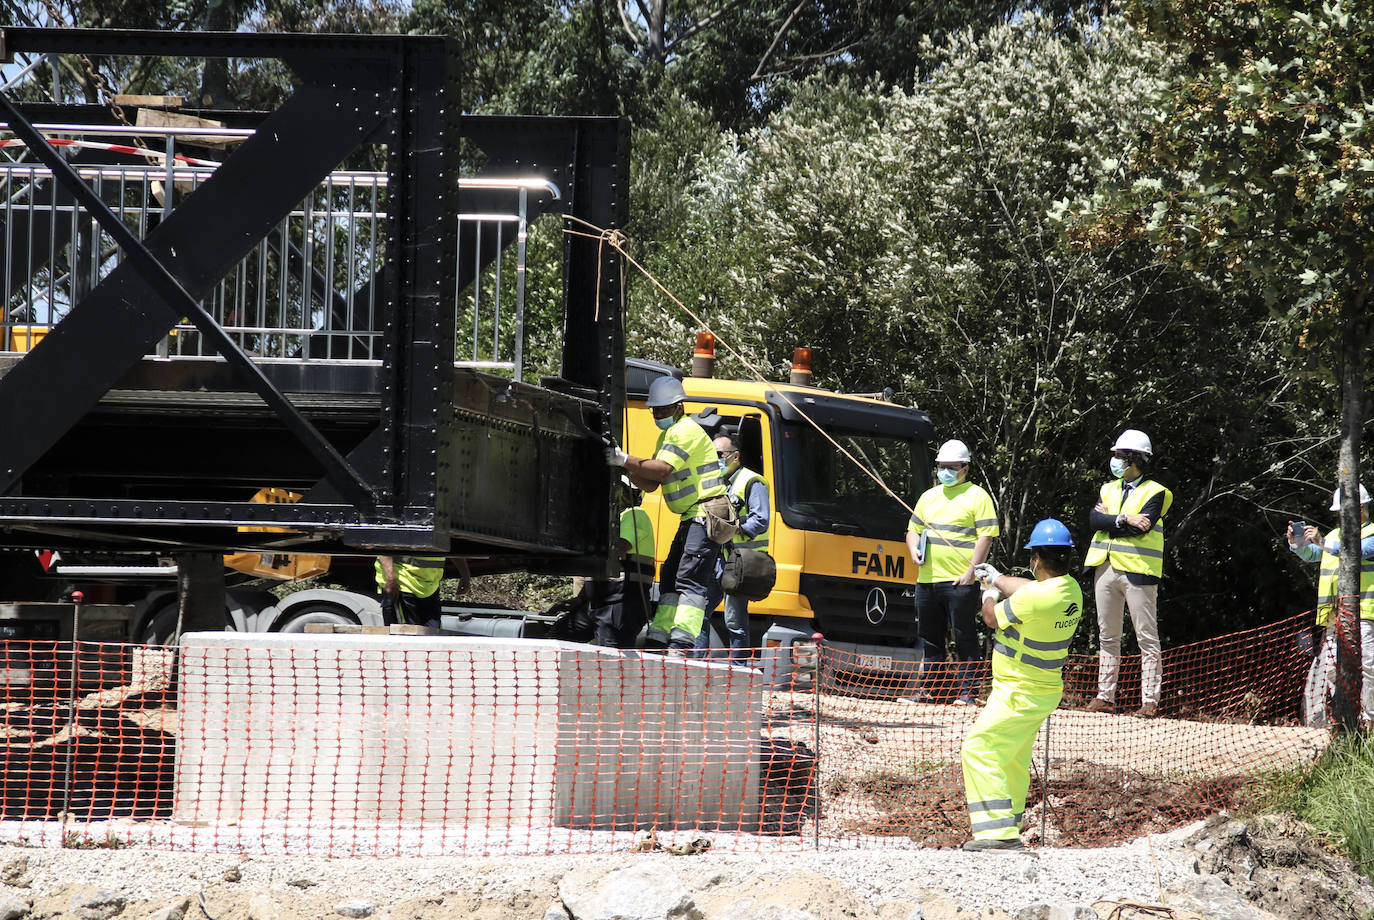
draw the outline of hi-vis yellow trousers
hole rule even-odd
[[[1062,687],[994,681],[991,695],[962,746],[963,777],[974,839],[1018,839],[1029,785],[1029,771],[1035,738],[1046,718],[1058,705],[1062,696]]]

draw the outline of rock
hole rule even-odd
[[[222,877],[225,882],[230,883],[236,883],[242,880],[242,870],[237,866],[233,866],[226,870]]]
[[[27,856],[19,856],[4,863],[0,868],[0,882],[15,887],[27,887],[27,882],[24,877],[27,872],[29,861]]]
[[[1032,883],[1038,877],[1039,869],[1037,858],[1029,856],[1018,856],[1013,864],[1012,871],[1013,876]]]
[[[592,884],[581,884],[568,875],[559,882],[559,896],[571,915],[578,920],[703,920],[703,915],[691,895],[674,871],[665,867],[643,863],[628,868],[611,872]]]
[[[281,912],[279,906],[271,895],[264,893],[257,893],[251,897],[247,906],[247,920],[277,920]]]
[[[373,914],[377,909],[377,905],[368,900],[355,898],[338,903],[333,908],[336,913],[349,918],[364,918]]]
[[[1277,920],[1275,915],[1252,905],[1239,893],[1215,876],[1207,875],[1191,878],[1185,878],[1165,892],[1167,905],[1176,911],[1185,910],[1213,920]]]
[[[190,898],[183,898],[147,915],[144,920],[184,920],[190,905]]]
[[[32,906],[31,901],[8,894],[0,893],[0,920],[19,920],[28,916]]]
[[[571,920],[571,916],[560,900],[556,899],[550,903],[543,916],[543,920]]]
[[[1052,906],[1048,914],[1047,920],[1098,920],[1098,914],[1092,907],[1080,904],[1062,904]]]
[[[1015,920],[1049,920],[1050,910],[1050,906],[1046,904],[1035,904],[1020,909],[1014,916]]]
[[[290,886],[304,890],[314,886],[318,883],[313,880],[305,878],[298,878],[296,879],[289,880],[285,883]]]
[[[813,913],[777,904],[758,904],[753,898],[744,898],[729,904],[712,916],[712,920],[818,920]]]
[[[110,890],[100,890],[93,893],[87,893],[74,896],[70,902],[69,911],[80,920],[107,920],[122,913],[127,905],[126,899],[117,892]]]

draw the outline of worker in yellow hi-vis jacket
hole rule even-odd
[[[963,847],[967,850],[1020,850],[1020,826],[1029,784],[1029,770],[1034,739],[1048,715],[1058,706],[1063,693],[1062,669],[1083,610],[1080,585],[1068,574],[1074,542],[1062,522],[1047,518],[1037,523],[1025,548],[1031,550],[1030,565],[1034,580],[1005,576],[989,563],[978,565],[976,574],[987,587],[983,590],[982,619],[995,633],[992,659],[993,691],[962,747],[963,774],[973,836]]]

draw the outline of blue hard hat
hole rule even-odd
[[[1064,524],[1057,519],[1049,518],[1040,521],[1034,526],[1030,538],[1025,546],[1026,549],[1051,546],[1072,548],[1074,544],[1070,532]]]

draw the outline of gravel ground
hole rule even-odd
[[[36,902],[55,893],[69,900],[79,890],[112,890],[149,908],[123,915],[138,917],[170,899],[206,895],[207,914],[215,917],[322,916],[333,913],[329,906],[351,898],[372,902],[379,917],[477,916],[489,918],[542,917],[565,879],[578,878],[591,885],[613,870],[648,864],[665,881],[676,875],[710,917],[743,898],[805,911],[821,920],[861,917],[902,920],[922,914],[926,920],[972,914],[982,917],[1012,916],[1035,905],[1087,906],[1106,898],[1155,904],[1168,900],[1166,892],[1197,878],[1197,852],[1183,841],[1195,826],[1110,848],[1029,850],[1022,853],[971,854],[949,849],[807,852],[747,855],[709,853],[683,857],[625,852],[590,856],[336,858],[184,852],[144,848],[52,849],[10,844],[0,846],[4,880],[22,879],[22,890],[0,885],[0,892],[24,892]],[[456,913],[426,913],[423,906],[447,903]],[[263,909],[262,893],[276,893],[273,911]]]

